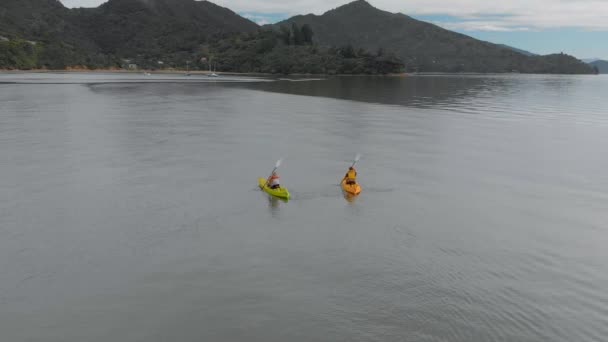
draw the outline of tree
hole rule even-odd
[[[290,45],[291,39],[291,32],[289,28],[287,26],[283,25],[280,28],[280,34],[279,34],[281,39],[286,45]]]
[[[355,58],[356,56],[355,51],[352,45],[349,44],[339,49],[339,54],[344,58]]]
[[[302,31],[300,29],[296,23],[292,23],[292,31],[293,45],[303,45],[304,40]]]
[[[313,35],[314,35],[313,31],[310,25],[308,24],[304,24],[301,29],[302,34],[304,43],[307,44],[312,44]]]

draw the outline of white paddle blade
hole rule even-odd
[[[356,162],[358,162],[360,160],[361,156],[361,154],[356,154],[356,156],[354,160]]]
[[[275,167],[276,168],[280,167],[280,166],[282,163],[282,159],[280,159],[276,162]]]

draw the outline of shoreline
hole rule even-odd
[[[567,74],[545,73],[519,73],[507,72],[501,73],[497,72],[493,73],[469,72],[423,72],[380,74],[283,74],[261,73],[220,72],[215,72],[219,75],[235,76],[254,77],[282,78],[289,77],[322,77],[326,78],[331,77],[399,77],[422,76],[454,75],[471,76],[498,75],[533,75],[574,76],[597,76],[603,74]],[[208,76],[214,72],[196,70],[190,71],[175,69],[149,70],[144,69],[136,70],[112,69],[114,68],[103,69],[68,68],[55,70],[45,69],[31,69],[27,70],[5,69],[0,69],[0,74],[7,73],[23,74],[28,73],[65,73],[76,74],[83,73],[130,74],[144,74],[183,75],[187,74],[192,75],[199,75]]]
[[[70,68],[66,69],[53,70],[47,69],[38,69],[20,70],[0,69],[0,73],[72,73],[76,74],[81,73],[98,73],[121,74],[143,74],[147,73],[154,74],[179,75],[189,74],[192,75],[202,75],[207,76],[212,74],[213,72],[196,70],[190,71],[175,69],[151,70],[142,69],[136,70],[112,69],[91,69]],[[383,77],[403,77],[411,75],[410,73],[384,74],[283,74],[261,73],[219,72],[215,72],[219,75],[244,76],[257,77],[322,77],[345,76],[360,76]]]

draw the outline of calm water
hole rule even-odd
[[[608,325],[608,76],[423,76],[403,78],[343,78],[320,81],[275,81],[222,78],[211,82],[203,77],[82,74],[0,74],[0,341],[146,341],[565,341],[607,341]],[[288,203],[271,200],[256,188],[257,177],[266,176],[278,158],[286,158],[280,171],[294,198]],[[357,152],[364,155],[358,167],[364,193],[355,201],[346,201],[336,184]]]

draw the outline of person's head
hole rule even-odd
[[[352,166],[348,168],[350,169],[348,170],[354,170],[354,167]]]

